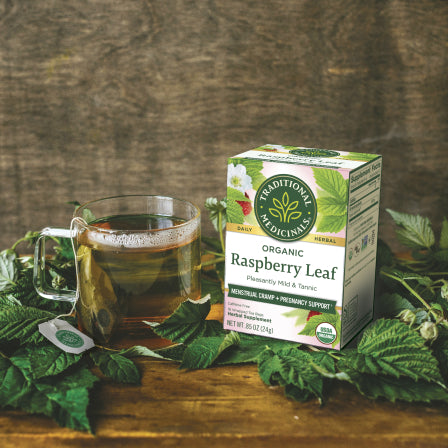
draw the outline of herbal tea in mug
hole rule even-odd
[[[146,322],[160,322],[166,318],[187,298],[194,300],[200,299],[200,216],[198,208],[189,202],[161,196],[124,196],[93,201],[77,208],[73,220],[72,233],[78,266],[78,297],[76,307],[79,328],[100,343],[116,343],[123,339],[154,337],[150,328]],[[59,293],[48,293],[41,285],[37,290],[45,297],[60,300],[68,300]],[[56,229],[44,229],[42,236],[59,236]],[[38,244],[36,248],[36,264],[41,258],[44,245]],[[42,277],[38,275],[38,286],[43,284]]]

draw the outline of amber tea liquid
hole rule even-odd
[[[174,229],[186,221],[174,217],[155,215],[117,215],[95,221],[88,225],[93,226],[99,231],[87,229],[78,236],[78,254],[80,285],[80,296],[77,306],[78,318],[81,328],[101,343],[113,342],[122,338],[154,338],[150,327],[142,321],[160,322],[170,315],[187,298],[194,300],[200,299],[200,272],[201,266],[200,243],[200,235],[198,231],[191,232],[181,227]]]

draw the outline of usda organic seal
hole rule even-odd
[[[258,189],[256,194],[254,203],[255,213],[258,223],[266,234],[277,240],[284,241],[295,241],[300,239],[307,235],[314,226],[317,214],[317,209],[316,200],[312,191],[307,184],[297,177],[290,175],[278,175],[267,179]]]
[[[331,324],[326,322],[319,324],[316,328],[316,336],[319,341],[324,344],[331,344],[336,340],[337,334],[336,328]]]

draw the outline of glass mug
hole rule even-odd
[[[183,200],[161,196],[130,195],[106,198],[88,202],[75,210],[70,229],[44,228],[35,246],[34,271],[34,284],[38,293],[48,299],[76,302],[76,310],[79,329],[92,337],[96,343],[118,345],[125,340],[129,341],[153,339],[152,348],[163,345],[144,321],[161,322],[167,317],[186,299],[197,300],[201,296],[200,210],[193,204]],[[52,289],[45,280],[45,241],[47,237],[72,237],[77,263],[77,291],[64,291]]]

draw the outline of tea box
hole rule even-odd
[[[373,308],[382,159],[380,155],[278,145],[265,145],[231,157],[228,162],[224,321],[224,329],[341,350],[373,318]]]

